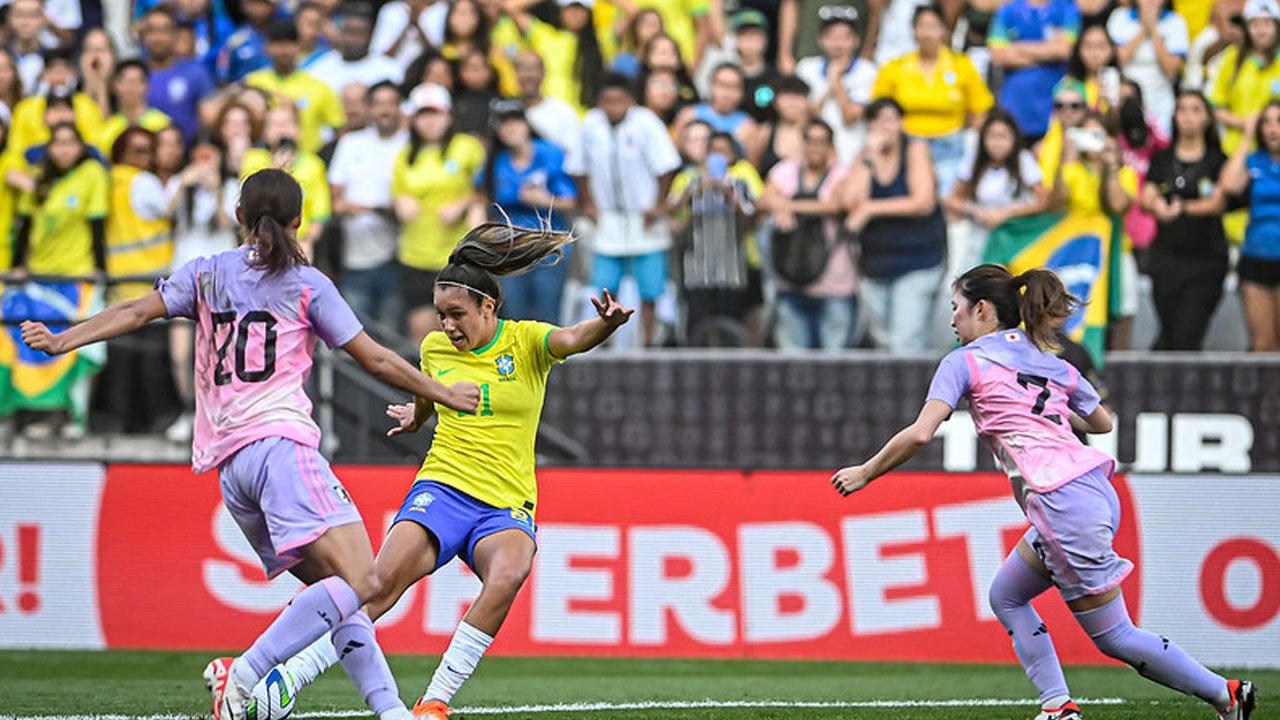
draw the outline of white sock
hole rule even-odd
[[[438,700],[447,704],[473,672],[494,638],[463,621],[458,626],[449,645],[434,675],[425,695],[428,700]]]
[[[384,712],[379,716],[379,720],[415,720],[412,712],[402,705],[400,707],[391,709]]]
[[[1067,695],[1063,695],[1048,699],[1042,703],[1042,710],[1055,710],[1061,708],[1067,703],[1071,701],[1071,697]]]
[[[285,662],[284,666],[293,676],[297,683],[296,689],[300,689],[309,685],[321,674],[339,661],[336,650],[332,643],[332,637],[330,633],[326,633],[313,643]]]
[[[261,678],[252,667],[249,662],[245,660],[242,655],[234,660],[229,670],[229,676],[228,681],[248,695],[260,680]]]

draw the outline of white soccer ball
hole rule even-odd
[[[297,685],[291,672],[280,666],[276,666],[253,688],[250,702],[246,710],[246,720],[283,720],[289,716],[295,707]]]

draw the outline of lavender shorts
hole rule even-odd
[[[1094,469],[1085,475],[1054,490],[1044,493],[1029,493],[1025,510],[1031,525],[1023,538],[1043,561],[1064,600],[1068,602],[1085,596],[1102,594],[1119,585],[1133,569],[1132,562],[1119,556],[1113,549],[1113,539],[1120,526],[1120,502],[1109,477],[1100,469]]]
[[[243,447],[220,466],[219,475],[224,504],[260,558],[268,577],[274,578],[302,560],[299,550],[318,538],[330,528],[363,521],[360,514],[326,460],[317,450],[288,439],[274,437],[260,440]]]

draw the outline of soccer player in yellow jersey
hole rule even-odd
[[[635,312],[620,305],[607,291],[594,303],[599,316],[565,329],[541,322],[504,320],[497,317],[504,298],[496,276],[528,272],[571,240],[568,234],[488,222],[471,230],[453,251],[434,284],[434,301],[443,329],[427,335],[421,346],[421,368],[430,378],[451,382],[471,381],[481,388],[481,401],[474,414],[450,410],[419,397],[412,404],[389,406],[388,415],[398,422],[388,435],[417,431],[435,410],[440,416],[431,447],[374,563],[381,591],[364,606],[373,620],[390,610],[409,587],[459,556],[483,582],[481,592],[461,621],[427,689],[412,712],[417,718],[444,720],[451,712],[447,704],[473,671],[496,634],[529,573],[536,547],[534,445],[549,371],[557,362],[600,345]],[[285,664],[281,672],[291,696],[338,660],[333,644],[324,637]],[[255,697],[267,690],[259,684]]]

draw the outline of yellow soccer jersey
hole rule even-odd
[[[323,145],[321,128],[325,126],[336,129],[347,121],[339,97],[326,83],[305,71],[299,70],[283,79],[270,68],[248,74],[243,84],[261,89],[273,95],[281,95],[293,101],[298,109],[300,132],[297,145],[303,150],[314,153],[319,151]]]
[[[32,274],[78,276],[90,274],[95,268],[90,220],[107,218],[109,210],[110,184],[107,170],[98,162],[90,158],[55,182],[43,204],[31,193],[24,193],[18,204],[18,215],[31,218],[32,222],[26,267]]]
[[[541,322],[500,320],[495,338],[486,347],[464,352],[457,350],[442,331],[433,332],[424,339],[421,349],[421,369],[429,376],[447,384],[470,382],[480,385],[482,399],[475,414],[462,413],[436,404],[439,420],[432,443],[416,479],[441,482],[495,507],[522,508],[532,513],[537,500],[534,451],[536,435],[545,396],[546,379],[551,368],[561,360],[551,353],[547,339],[556,326]]]

